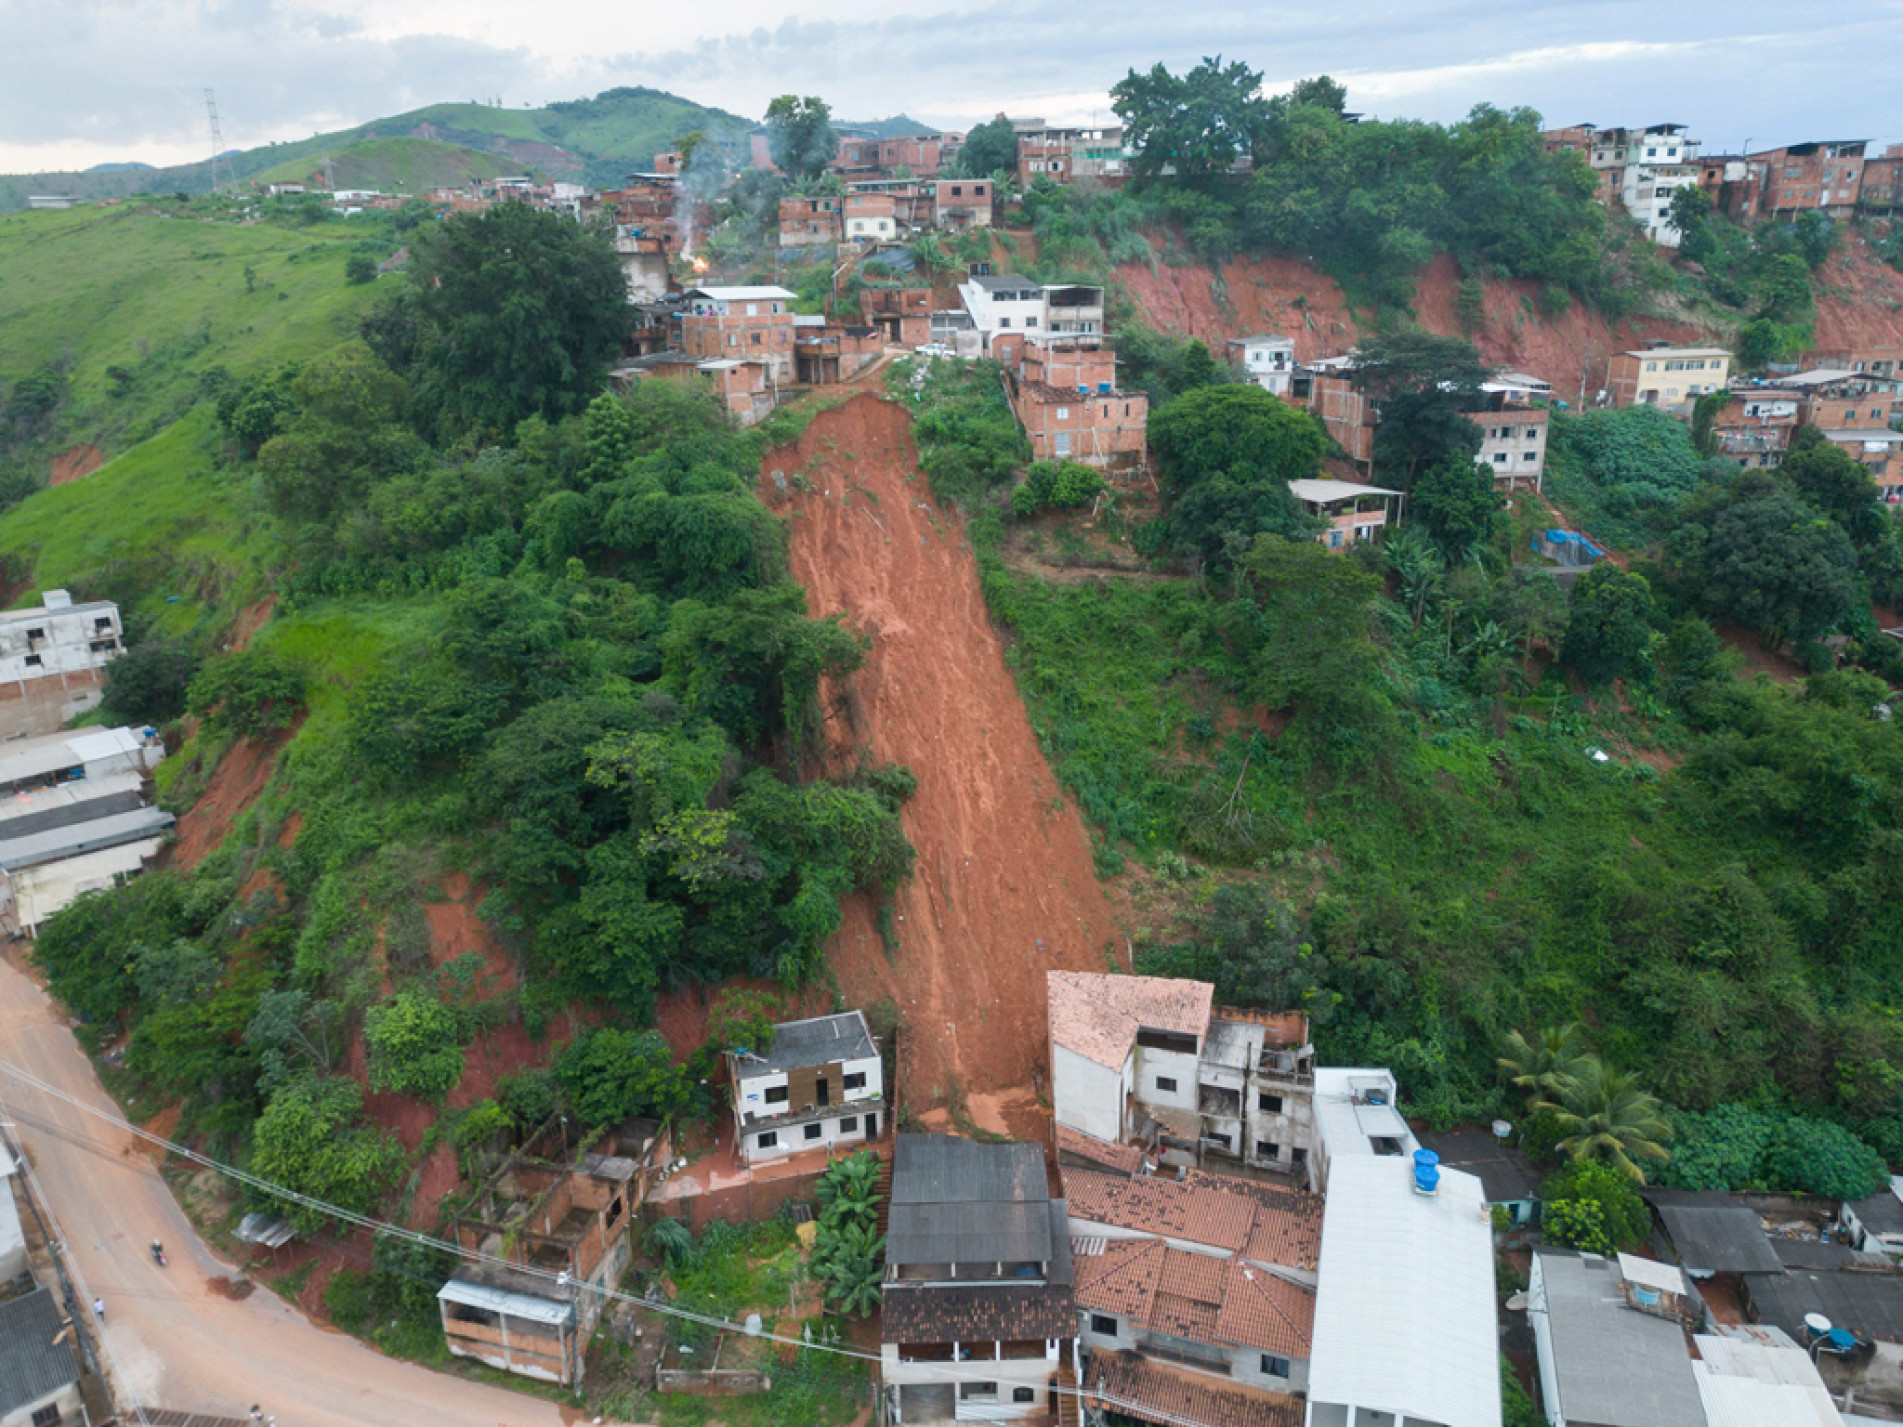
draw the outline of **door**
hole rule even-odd
[[[865,1116],[866,1136],[867,1140],[877,1140],[879,1132],[878,1114],[870,1113]]]

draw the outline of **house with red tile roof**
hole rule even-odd
[[[1047,973],[1053,1117],[1059,1134],[1069,1131],[1069,1144],[1059,1143],[1060,1160],[1117,1165],[1107,1147],[1138,1146],[1149,1162],[1189,1167],[1236,1165],[1278,1171],[1300,1184],[1310,1184],[1316,1142],[1313,1106],[1314,1053],[1301,1012],[1267,1013],[1215,1007],[1210,984],[1184,979],[1052,971]],[[1083,1153],[1092,1141],[1107,1148]]]

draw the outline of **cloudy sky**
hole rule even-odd
[[[953,127],[1002,111],[1078,120],[1107,111],[1106,88],[1131,67],[1184,66],[1217,52],[1263,70],[1269,90],[1322,71],[1346,82],[1352,107],[1380,115],[1454,119],[1480,101],[1537,107],[1553,123],[1686,122],[1711,152],[1814,138],[1903,139],[1903,0],[1812,10],[1785,0],[1663,5],[1604,0],[1512,6],[1486,0],[1375,0],[1270,8],[1259,3],[1024,0],[944,9],[930,0],[734,0],[717,5],[542,0],[0,0],[0,171],[20,172],[132,160],[161,164],[201,159],[207,150],[203,89],[215,88],[229,147],[298,138],[439,101],[499,97],[511,108],[586,95],[617,84],[647,84],[751,116],[778,92],[820,93],[844,120],[905,114]]]

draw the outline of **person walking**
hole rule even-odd
[[[102,1322],[105,1315],[105,1306],[102,1298],[95,1297],[93,1306],[96,1317]]]

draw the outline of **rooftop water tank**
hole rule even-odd
[[[1099,382],[1097,389],[1100,394],[1109,394],[1112,390],[1112,384],[1109,382]]]
[[[1440,1174],[1438,1154],[1432,1150],[1420,1149],[1413,1154],[1413,1180],[1415,1191],[1424,1194],[1433,1194],[1437,1192]]]

